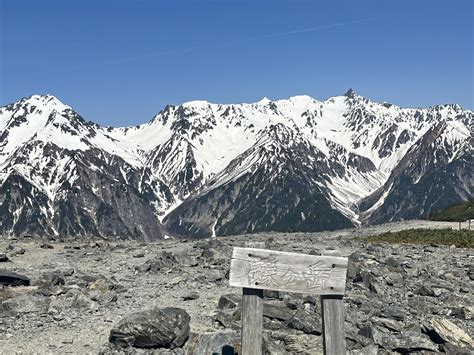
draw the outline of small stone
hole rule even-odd
[[[394,320],[385,318],[374,318],[373,321],[374,323],[386,328],[390,330],[400,332],[402,329],[402,324]]]
[[[234,294],[225,294],[220,297],[218,304],[218,308],[221,309],[226,309],[237,308],[242,300],[241,296]]]
[[[433,289],[430,287],[426,285],[420,285],[415,289],[414,293],[423,296],[428,296],[432,297],[436,296],[436,295]]]
[[[401,264],[400,261],[392,257],[390,257],[385,260],[385,264],[391,267],[396,268],[400,267]]]
[[[200,297],[198,293],[194,291],[192,292],[191,292],[181,297],[184,300],[182,301],[194,300],[198,299]]]
[[[399,306],[385,306],[382,311],[382,312],[386,317],[401,321],[402,320],[404,320],[407,314],[404,308],[403,308]]]
[[[73,275],[75,271],[74,272],[74,268],[70,267],[65,267],[65,268],[58,270],[55,271],[62,274],[65,276],[71,276]]]

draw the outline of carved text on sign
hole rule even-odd
[[[245,248],[235,247],[233,251],[229,281],[231,286],[247,288],[264,289],[289,292],[324,295],[344,295],[347,267],[348,262],[347,258],[331,256],[317,256],[270,250],[254,248]]]
[[[256,286],[278,288],[304,287],[309,290],[318,289],[324,287],[330,275],[331,268],[322,261],[317,261],[309,266],[306,270],[298,270],[289,266],[286,268],[276,267],[278,261],[276,255],[271,255],[263,257],[256,255],[248,255],[255,259],[250,262],[250,268],[248,276],[249,283]]]

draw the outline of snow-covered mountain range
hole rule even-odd
[[[172,236],[200,237],[271,230],[288,231],[310,231],[329,230],[356,225],[422,217],[454,203],[473,198],[474,175],[473,142],[473,112],[454,105],[443,105],[422,109],[408,109],[385,103],[376,103],[349,90],[346,94],[319,101],[307,96],[298,96],[276,101],[266,99],[250,104],[216,104],[200,101],[167,106],[146,124],[125,128],[107,128],[88,121],[53,96],[35,95],[0,108],[0,235],[35,235],[67,238],[85,236],[131,238],[149,240]]]

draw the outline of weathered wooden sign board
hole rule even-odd
[[[230,275],[230,285],[235,287],[265,289],[289,292],[322,295],[344,295],[347,269],[348,258],[328,256],[317,256],[250,248],[240,248],[236,247],[233,252]]]
[[[242,313],[242,355],[254,355],[262,353],[263,289],[308,294],[321,295],[323,326],[323,338],[325,354],[330,355],[336,355],[345,353],[344,329],[344,310],[342,297],[344,296],[348,261],[347,258],[332,256],[316,256],[254,248],[244,248],[234,247],[230,271],[230,285],[243,288]]]

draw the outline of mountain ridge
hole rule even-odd
[[[113,236],[119,233],[105,223],[99,228],[96,216],[101,203],[115,213],[123,232],[137,239],[151,240],[169,235],[186,235],[180,213],[187,216],[187,223],[198,224],[203,212],[189,201],[194,201],[205,210],[211,209],[214,214],[226,213],[226,217],[216,216],[223,224],[206,222],[200,236],[215,235],[216,228],[226,234],[268,230],[285,216],[292,216],[286,226],[292,230],[308,224],[288,210],[283,211],[279,205],[287,202],[287,209],[302,209],[294,202],[301,201],[303,191],[318,192],[312,197],[328,207],[326,228],[347,224],[376,223],[390,220],[389,212],[384,212],[382,195],[394,203],[390,191],[409,189],[417,184],[415,178],[403,188],[402,178],[390,178],[410,151],[418,143],[426,150],[424,166],[417,170],[419,180],[428,173],[449,167],[459,176],[450,202],[472,198],[472,174],[459,172],[472,167],[472,147],[470,141],[473,112],[454,104],[438,105],[425,109],[407,109],[385,103],[380,104],[358,95],[351,89],[343,96],[335,96],[322,101],[304,95],[273,101],[266,98],[254,103],[232,104],[216,104],[201,100],[167,106],[146,123],[132,127],[103,127],[86,119],[52,95],[34,95],[0,108],[0,186],[14,184],[8,177],[13,173],[20,176],[33,187],[45,195],[48,202],[38,202],[36,215],[53,220],[56,235],[73,233],[59,226],[62,214],[59,210],[66,200],[74,206],[88,209],[87,204],[97,205],[95,210],[76,213],[69,224],[81,235],[90,234],[100,237]],[[8,216],[0,220],[0,234],[12,234],[16,223],[29,220],[24,217],[16,219],[21,203],[14,204],[7,186],[0,200]],[[268,210],[248,198],[258,192],[244,189],[249,196],[238,195],[243,181],[252,182],[267,196],[271,190],[281,201]],[[66,184],[71,189],[88,174],[85,170],[94,172],[87,199],[78,201],[88,193],[79,191],[74,197],[67,193]],[[246,227],[234,227],[238,218],[232,201],[242,201],[238,211],[248,210],[249,216],[261,216],[263,223],[249,220]],[[125,207],[118,195],[121,190],[133,208],[152,219],[152,232],[145,232],[145,220]],[[233,192],[231,196],[218,194],[224,202],[215,201],[205,207],[201,196],[221,188]],[[441,123],[445,127],[434,144],[421,142],[426,133]],[[288,191],[300,191],[300,196],[276,192],[274,184],[276,180],[288,185]],[[113,182],[121,188],[101,197],[99,191]],[[412,207],[426,213],[434,212],[420,199]],[[432,152],[444,158],[442,162],[432,163]],[[79,160],[87,169],[78,169],[76,165]],[[346,222],[340,224],[338,214],[342,214]],[[287,172],[291,170],[298,176],[296,180]],[[130,230],[136,221],[137,232]],[[37,225],[46,224],[38,218]],[[396,186],[387,186],[389,180]]]

